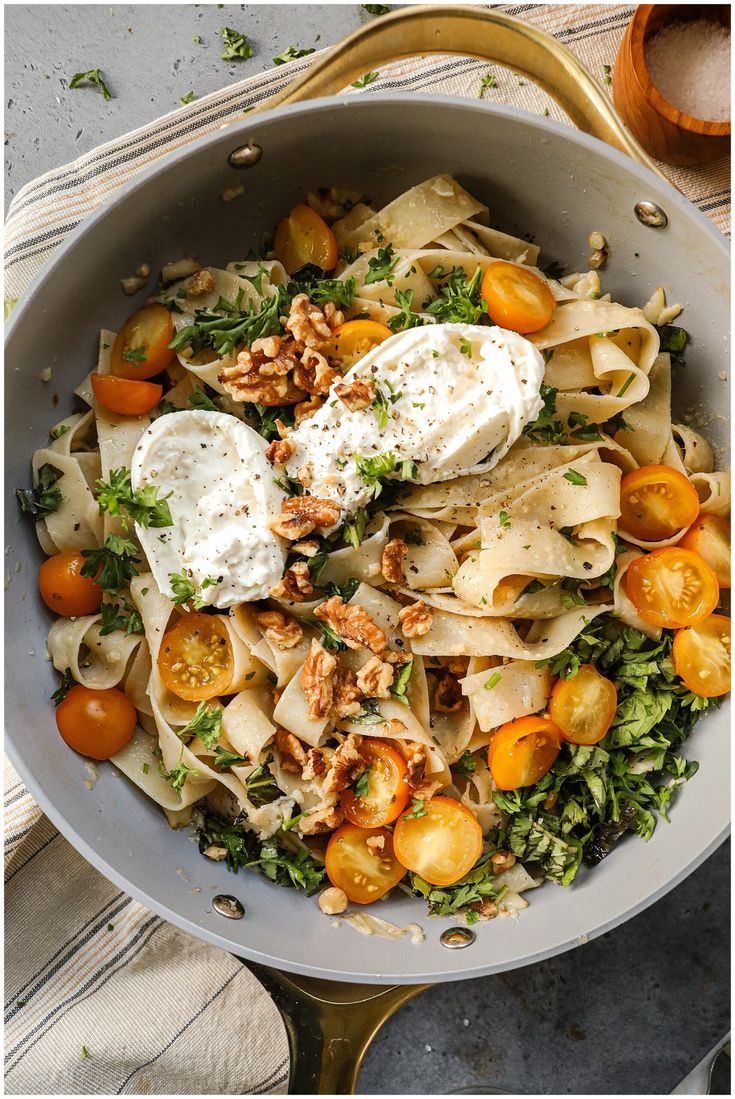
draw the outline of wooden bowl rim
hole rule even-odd
[[[690,115],[673,105],[663,97],[651,78],[645,58],[645,48],[646,32],[651,16],[658,5],[639,5],[634,12],[630,25],[631,56],[634,72],[644,97],[650,105],[674,125],[693,133],[720,138],[729,137],[731,133],[731,121],[719,122],[700,119]]]

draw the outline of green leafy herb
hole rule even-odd
[[[478,94],[478,98],[484,98],[485,91],[488,89],[494,89],[498,87],[497,79],[494,73],[490,72],[481,78]]]
[[[200,609],[205,604],[196,586],[188,575],[183,572],[169,574],[169,579],[173,593],[173,602],[178,606],[190,601],[195,609]],[[213,586],[219,582],[217,578],[206,578],[202,583],[202,589]]]
[[[496,671],[492,673],[492,674],[484,684],[484,689],[489,691],[493,689],[502,679],[501,673]]]
[[[403,815],[403,819],[414,819],[428,815],[427,814],[424,801],[425,800],[414,798],[413,797],[409,811]]]
[[[160,528],[174,525],[167,499],[173,494],[169,493],[164,497],[158,498],[158,487],[150,484],[133,491],[131,481],[131,471],[124,466],[119,469],[110,471],[108,482],[97,480],[97,500],[100,512],[123,517],[123,525],[127,526],[126,517],[130,517],[144,528]]]
[[[424,546],[425,542],[422,536],[421,529],[418,527],[404,531],[403,538],[407,545]]]
[[[477,767],[477,761],[475,757],[469,749],[465,749],[460,757],[451,766],[452,771],[464,778],[469,780],[474,774]]]
[[[460,337],[460,353],[468,357],[472,358],[472,345],[470,341],[464,337]]]
[[[363,457],[355,455],[354,458],[359,475],[365,484],[371,487],[374,500],[380,495],[384,487],[382,481],[392,473],[396,473],[399,479],[415,479],[418,474],[416,463],[410,460],[399,460],[394,453],[389,452],[371,457]]]
[[[391,9],[388,5],[378,4],[363,4],[362,6],[366,12],[372,15],[383,15],[389,13]]]
[[[603,77],[605,85],[610,85],[612,82],[612,78],[611,74],[612,70],[611,65],[607,64],[602,65],[603,71]]]
[[[375,382],[375,397],[372,403],[372,408],[375,413],[379,428],[382,430],[387,426],[390,414],[391,406],[395,404],[401,397],[402,393],[395,393],[390,383],[387,380],[385,383]]]
[[[679,365],[684,365],[683,353],[686,348],[689,336],[686,330],[680,327],[673,325],[664,325],[656,328],[660,339],[660,351],[669,353],[673,362]]]
[[[428,900],[430,916],[450,916],[465,913],[466,923],[474,923],[478,917],[477,913],[468,908],[471,904],[485,900],[500,901],[507,891],[505,887],[497,888],[494,880],[496,876],[492,866],[492,851],[487,850],[468,873],[452,886],[439,888],[428,883],[414,872],[410,876],[410,885],[413,891]]]
[[[498,517],[499,521],[499,525],[502,529],[506,530],[511,528],[511,522],[509,517],[507,511],[501,510]]]
[[[363,508],[359,508],[342,526],[340,533],[345,543],[355,548],[359,548],[364,537],[365,531],[370,519],[368,512]]]
[[[395,292],[395,302],[400,311],[389,318],[387,322],[389,328],[394,332],[405,330],[424,325],[426,321],[421,315],[412,311],[412,305],[414,294],[413,289],[409,288],[403,291],[398,288]]]
[[[442,284],[438,289],[438,298],[424,302],[424,309],[440,323],[457,323],[478,324],[483,317],[488,318],[484,311],[480,291],[483,270],[478,266],[472,277],[468,280],[462,267],[453,267],[447,275],[442,277]]]
[[[377,79],[380,75],[379,71],[371,71],[351,83],[354,88],[361,89],[366,87]]]
[[[364,279],[366,285],[385,280],[389,286],[393,283],[392,271],[398,258],[390,242],[382,248],[378,249],[377,256],[371,257],[368,262],[368,269]]]
[[[632,372],[626,380],[616,395],[618,397],[622,397],[625,393],[633,381],[635,376]]]
[[[105,100],[109,100],[115,98],[102,77],[101,70],[97,68],[83,73],[75,73],[69,83],[70,90],[76,88],[85,82],[89,82],[101,90]]]
[[[325,585],[324,589],[328,596],[339,595],[346,604],[354,595],[360,585],[361,581],[358,578],[350,577],[340,585],[330,582]]]
[[[128,599],[123,599],[122,604],[116,603],[102,603],[100,610],[102,622],[99,633],[103,636],[119,630],[124,632],[125,636],[145,633],[141,617],[136,607]]]
[[[81,575],[92,578],[106,593],[115,595],[123,588],[127,587],[131,579],[139,574],[136,566],[140,561],[135,543],[117,534],[111,534],[101,548],[81,551],[86,560],[81,570]]]
[[[190,396],[189,403],[192,409],[218,412],[219,409],[216,403],[209,397],[201,386],[197,386],[194,391]]]
[[[208,750],[212,750],[220,739],[223,710],[220,706],[211,706],[204,702],[200,702],[194,716],[187,725],[176,732],[181,739],[191,736],[198,736]]]
[[[228,312],[225,316],[207,309],[196,309],[194,317],[194,324],[183,326],[168,346],[177,351],[189,346],[195,355],[207,348],[213,348],[221,357],[230,354],[236,347],[244,344],[249,346],[257,339],[279,334],[281,330],[280,317],[282,311],[288,302],[288,297],[281,286],[277,294],[266,298],[259,304],[251,303],[245,311]]]
[[[580,474],[575,469],[569,468],[563,475],[564,478],[574,485],[586,487],[588,484],[586,477]]]
[[[397,700],[405,705],[409,705],[407,691],[413,667],[413,659],[401,665],[390,688],[390,692]]]
[[[302,58],[315,52],[315,48],[309,48],[301,49],[294,46],[290,46],[285,50],[273,58],[274,65],[279,66],[285,64],[293,60]]]
[[[214,763],[217,768],[222,769],[231,767],[234,765],[248,764],[248,760],[243,756],[228,750],[218,745],[215,750],[215,758]]]
[[[328,651],[337,652],[346,650],[347,646],[333,629],[325,622],[315,618],[311,623],[321,631],[322,637],[322,644]]]
[[[280,885],[301,889],[309,896],[317,892],[322,885],[326,875],[324,868],[317,862],[306,848],[300,848],[295,852],[279,847],[275,838],[260,842],[253,832],[244,832],[236,823],[229,823],[214,815],[207,815],[199,833],[199,849],[203,853],[211,846],[226,848],[228,869],[235,871],[250,867],[257,867],[272,881]]]
[[[50,433],[50,437],[52,440],[56,440],[64,436],[70,429],[70,424],[60,424],[60,425],[52,429]]]
[[[369,778],[370,768],[366,768],[360,774],[352,785],[352,790],[357,798],[367,798],[369,794]]]
[[[231,28],[226,27],[221,29],[220,33],[224,46],[224,51],[221,55],[221,59],[226,61],[251,58],[253,54],[253,48],[246,35],[244,35]]]
[[[123,359],[132,364],[138,364],[147,361],[146,348],[143,346],[136,348],[127,348],[123,350],[122,355]]]
[[[182,762],[183,752],[182,746],[182,752],[178,762],[172,770],[166,770],[162,762],[159,765],[159,774],[168,781],[174,790],[181,792],[186,781],[189,775],[195,775],[198,773],[196,769],[190,768]]]
[[[37,521],[58,510],[64,500],[61,490],[56,486],[56,482],[63,476],[63,471],[48,463],[44,463],[38,470],[36,486],[32,490],[24,489],[15,490],[22,511],[31,515]]]
[[[266,761],[251,771],[244,782],[250,800],[256,808],[272,802],[284,795],[278,787]]]
[[[536,419],[524,427],[523,433],[535,442],[547,445],[564,444],[567,440],[564,424],[556,417],[556,397],[559,390],[542,383],[539,391],[543,402],[543,408]]]
[[[385,719],[380,713],[378,707],[378,700],[374,698],[365,698],[362,703],[362,708],[359,714],[350,717],[349,719],[352,723],[363,724],[385,724]]]
[[[286,427],[293,426],[294,421],[293,414],[293,406],[266,406],[258,404],[253,404],[248,406],[258,418],[254,426],[262,437],[269,441],[280,436],[275,420],[280,421]]]
[[[58,706],[63,700],[72,686],[74,685],[75,681],[70,668],[66,668],[62,675],[62,679],[59,686],[50,697],[54,704]]]

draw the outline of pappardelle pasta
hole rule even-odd
[[[73,750],[112,763],[161,807],[173,828],[195,823],[204,855],[316,894],[328,914],[377,901],[396,887],[427,899],[430,913],[474,921],[519,912],[525,892],[547,879],[568,885],[582,865],[598,863],[629,829],[648,839],[677,787],[697,769],[680,751],[698,716],[729,690],[729,619],[718,608],[729,579],[729,480],[703,436],[671,418],[671,382],[687,338],[659,291],[643,309],[611,302],[595,269],[568,275],[538,268],[539,247],[490,227],[490,211],[448,175],[428,179],[377,210],[360,196],[324,190],[289,212],[277,227],[272,251],[214,269],[188,257],[165,267],[152,297],[117,333],[102,330],[97,367],[75,391],[85,409],[63,418],[33,457],[33,489],[19,492],[47,556],[38,576],[42,598],[55,614],[47,647],[63,682],[55,695],[58,730]]]

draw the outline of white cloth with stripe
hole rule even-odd
[[[152,915],[93,870],[53,828],[10,767],[6,780],[6,929],[6,1090],[12,1094],[123,1094],[132,1093],[203,1094],[282,1093],[287,1077],[287,1040],[280,1016],[258,982],[233,956],[198,941]],[[311,57],[234,84],[98,149],[24,186],[12,202],[6,225],[5,296],[18,299],[67,233],[142,168],[268,98],[313,61]],[[603,65],[612,65],[633,8],[614,5],[536,5],[502,6],[502,9],[548,30],[575,52],[605,89]],[[476,98],[488,65],[474,60],[441,56],[400,62],[385,68],[360,95],[382,90],[434,92]],[[702,169],[662,168],[671,178],[725,233],[730,229],[729,159]],[[568,122],[560,108],[542,91],[495,66],[497,87],[485,89],[485,98]]]

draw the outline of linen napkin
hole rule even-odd
[[[33,800],[10,765],[5,777],[6,885],[6,1089],[9,1094],[204,1094],[283,1093],[287,1087],[288,1053],[285,1029],[276,1009],[256,979],[231,955],[197,940],[151,914],[95,871],[60,835]],[[319,54],[232,84],[38,178],[21,189],[11,204],[6,225],[5,298],[20,298],[56,248],[79,223],[139,171],[163,155],[215,129],[283,88]],[[485,86],[482,97],[571,124],[550,96],[507,70],[471,59],[441,55],[389,65],[358,95],[390,90],[410,94],[414,91],[478,98],[483,77],[493,71],[496,87]],[[624,5],[503,5],[500,9],[549,31],[576,54],[609,95],[606,78],[633,9]],[[700,169],[661,167],[671,180],[726,233],[730,223],[729,159]]]

